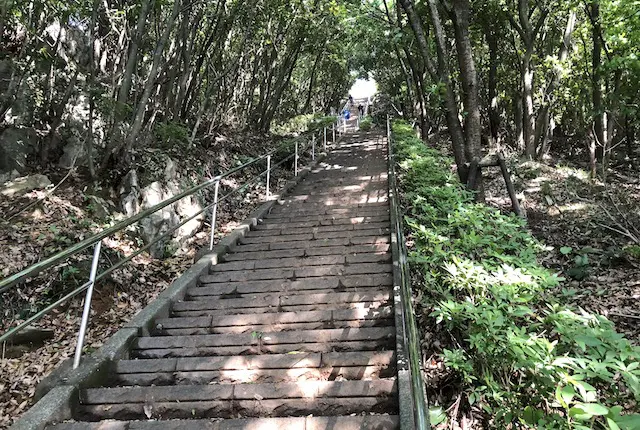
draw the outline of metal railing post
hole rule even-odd
[[[315,141],[316,139],[315,134],[312,134],[312,151],[311,155],[312,157],[312,161],[315,160]]]
[[[82,317],[74,359],[73,368],[75,369],[79,367],[87,327],[90,314],[92,294],[94,288],[99,259],[101,250],[101,239],[95,245],[89,280],[90,284],[87,290]]]
[[[297,140],[295,144],[294,167],[294,176],[297,176],[298,174],[298,142]]]
[[[332,142],[335,143],[336,139],[336,123],[332,124]]]
[[[266,182],[266,200],[269,200],[270,196],[270,180],[271,160],[271,155],[267,155],[267,163]]]
[[[211,228],[210,243],[209,250],[213,250],[214,240],[214,236],[216,224],[217,210],[219,187],[220,180],[215,182],[214,197],[214,204],[212,210]]]
[[[327,128],[325,125],[324,130],[323,148],[323,151],[326,152],[327,136]]]
[[[347,120],[345,117],[343,124],[343,134],[346,133],[347,125]]]

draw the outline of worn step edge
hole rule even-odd
[[[132,357],[149,359],[179,357],[201,357],[247,355],[276,354],[284,354],[308,352],[325,352],[374,351],[389,350],[395,347],[395,338],[390,337],[378,339],[359,341],[328,341],[317,343],[300,343],[269,345],[252,345],[230,346],[200,347],[153,348],[133,350]]]
[[[83,419],[92,420],[113,419],[138,419],[151,418],[155,419],[178,418],[231,418],[239,416],[250,417],[263,417],[319,415],[342,415],[372,412],[381,413],[393,413],[397,411],[397,396],[385,396],[383,397],[369,397],[296,399],[260,400],[228,400],[193,402],[160,402],[149,405],[143,403],[98,405],[85,405],[78,407],[78,416]]]
[[[365,416],[306,417],[240,419],[184,420],[156,421],[132,421],[79,422],[61,423],[53,425],[47,429],[56,430],[187,430],[395,430],[399,429],[399,420],[397,415],[369,415]]]
[[[393,317],[393,311],[391,307],[387,307],[377,309],[373,311],[361,309],[347,310],[314,311],[298,312],[286,312],[274,314],[248,314],[214,318],[210,317],[182,318],[164,318],[156,320],[156,325],[161,325],[163,329],[180,328],[205,327],[221,327],[244,326],[255,324],[259,325],[272,324],[283,324],[309,322],[340,321],[384,319]]]
[[[166,402],[179,402],[219,400],[289,399],[320,398],[375,397],[392,396],[396,394],[397,388],[395,378],[367,381],[305,381],[298,383],[223,384],[206,385],[147,387],[124,387],[92,388],[80,390],[80,402],[86,405],[97,404],[143,403]]]
[[[115,363],[115,373],[145,373],[187,371],[238,370],[290,369],[297,368],[310,368],[354,366],[387,365],[395,364],[395,351],[389,351],[375,352],[359,351],[358,352],[282,354],[264,355],[252,355],[198,358],[139,359],[135,360],[120,360]]]
[[[355,341],[361,341],[387,339],[395,336],[395,329],[391,327],[378,327],[374,328],[302,330],[287,332],[275,332],[240,334],[225,334],[197,335],[174,337],[169,336],[155,337],[139,337],[134,343],[134,348],[139,349],[172,348],[188,348],[262,345],[267,346],[285,344],[298,344],[326,342]]]

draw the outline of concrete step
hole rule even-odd
[[[90,405],[134,403],[179,402],[218,400],[292,399],[299,399],[361,397],[381,397],[394,396],[397,391],[395,378],[366,381],[303,381],[298,384],[290,383],[229,384],[198,385],[184,386],[140,387],[128,386],[124,387],[92,388],[80,390],[80,402],[85,405]]]
[[[377,397],[320,398],[244,400],[224,400],[169,402],[156,402],[152,404],[141,403],[89,405],[85,405],[78,407],[77,415],[79,419],[90,421],[109,419],[139,420],[148,418],[161,419],[225,418],[248,417],[284,417],[314,415],[326,415],[330,416],[356,414],[371,412],[376,413],[397,413],[397,396],[381,396]]]
[[[395,353],[391,351],[356,351],[354,352],[340,352],[255,355],[216,357],[193,357],[123,360],[116,362],[115,373],[112,377],[116,385],[169,385],[227,383],[292,382],[311,380],[353,380],[385,378],[394,376],[396,370]]]
[[[389,219],[389,214],[388,210],[380,210],[370,214],[354,214],[346,213],[324,214],[313,213],[315,214],[295,215],[287,212],[277,213],[271,213],[264,216],[263,222],[267,223],[308,222],[308,221],[327,222],[331,221],[335,223],[349,223],[356,219],[362,219],[362,222],[380,219]]]
[[[258,332],[270,332],[283,331],[359,327],[394,326],[393,313],[391,306],[374,310],[359,309],[297,312],[289,312],[258,314],[250,314],[213,317],[209,316],[199,317],[184,317],[164,318],[156,320],[156,327],[153,334],[157,336],[162,335],[181,335],[237,333]]]
[[[47,429],[64,430],[395,430],[399,429],[399,420],[397,415],[366,415],[364,416],[304,417],[274,418],[240,419],[197,419],[162,421],[117,421],[60,423],[47,427]]]
[[[374,328],[336,329],[308,330],[301,330],[285,332],[274,332],[241,334],[173,336],[139,337],[134,343],[134,349],[140,349],[185,348],[237,346],[254,345],[298,345],[306,343],[312,343],[346,341],[361,341],[387,339],[394,335],[395,331],[394,327],[378,327]]]
[[[215,273],[229,271],[240,271],[275,268],[298,268],[314,266],[341,265],[348,264],[371,263],[388,263],[391,259],[390,253],[379,254],[371,253],[348,253],[335,255],[300,257],[283,257],[281,253],[272,257],[271,252],[263,253],[263,258],[259,259],[248,259],[243,261],[225,262],[220,263],[211,267],[210,273]],[[295,250],[290,251],[295,252]]]
[[[273,250],[268,252],[260,251],[241,251],[241,248],[230,254],[225,255],[222,259],[223,262],[254,260],[273,259],[297,257],[310,257],[324,255],[341,255],[364,254],[383,254],[387,253],[389,249],[389,245],[385,244],[370,244],[372,245],[325,247],[303,249],[291,249]]]
[[[336,292],[320,294],[283,295],[278,293],[274,293],[261,297],[254,297],[248,294],[246,298],[213,299],[203,298],[199,300],[176,302],[173,307],[172,312],[199,310],[207,310],[240,308],[244,309],[270,307],[280,307],[306,305],[331,304],[338,303],[354,303],[387,302],[392,300],[392,292],[388,289],[387,291],[369,292],[350,292],[346,293]]]
[[[291,225],[287,226],[282,224],[280,229],[272,228],[265,228],[259,224],[255,229],[249,233],[254,237],[261,236],[290,235],[292,234],[319,233],[326,232],[362,230],[377,229],[389,229],[390,225],[389,220],[378,222],[373,222],[350,224],[342,224],[319,226],[302,226],[298,227]]]
[[[236,249],[240,252],[263,251],[290,249],[307,249],[327,247],[361,245],[371,245],[388,244],[390,241],[390,236],[387,234],[375,236],[347,237],[331,239],[305,240],[278,242],[258,242],[250,244],[242,244]]]
[[[387,261],[382,262],[349,264],[336,264],[328,266],[309,266],[274,268],[269,268],[249,270],[236,270],[216,272],[209,275],[204,275],[200,279],[201,284],[207,284],[233,282],[241,282],[261,280],[284,279],[296,280],[296,279],[309,277],[332,276],[390,273],[392,270],[392,265]]]
[[[312,220],[302,221],[296,221],[295,219],[285,218],[288,222],[281,222],[282,218],[278,219],[278,218],[273,219],[268,222],[262,222],[255,227],[255,230],[273,230],[293,228],[322,227],[345,225],[365,225],[369,223],[389,223],[389,216],[387,214],[376,217],[351,217],[335,218],[329,217],[321,219],[317,218]]]
[[[350,289],[392,286],[393,280],[390,272],[381,274],[367,274],[335,276],[328,278],[302,278],[294,280],[267,280],[245,281],[218,283],[209,283],[203,282],[200,286],[187,289],[187,296],[193,297],[198,296],[225,295],[230,298],[234,296],[255,293],[279,292],[284,294],[299,291],[314,293],[313,290],[322,290],[331,289],[340,292]]]
[[[390,230],[389,226],[385,224],[385,227],[379,228],[350,229],[346,228],[341,230],[331,231],[313,232],[306,228],[303,233],[295,233],[289,234],[285,233],[277,235],[266,234],[262,231],[248,232],[240,241],[241,244],[269,243],[280,242],[305,241],[310,241],[339,238],[373,237],[380,235],[389,234]]]

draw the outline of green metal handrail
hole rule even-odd
[[[402,223],[402,215],[399,205],[395,169],[395,155],[393,149],[393,139],[389,116],[387,122],[387,135],[389,166],[389,180],[392,228],[396,237],[396,241],[400,280],[400,295],[403,311],[402,317],[403,323],[404,345],[405,351],[408,356],[412,399],[414,410],[414,425],[417,430],[427,430],[431,428],[429,418],[424,382],[422,378],[420,338],[417,324],[412,305],[411,281],[407,259],[407,252]]]

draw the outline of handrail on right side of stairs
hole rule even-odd
[[[394,261],[394,271],[398,272],[398,282],[394,279],[394,289],[399,282],[400,296],[402,307],[402,328],[404,352],[406,357],[411,385],[411,398],[413,409],[413,420],[414,428],[420,430],[427,430],[431,428],[429,418],[426,393],[421,368],[422,357],[419,332],[412,304],[411,282],[401,212],[395,170],[395,156],[393,148],[393,138],[390,119],[387,115],[386,129],[387,133],[389,172],[389,194],[392,224],[391,228],[393,237],[392,244],[394,256],[397,257],[397,267]]]

